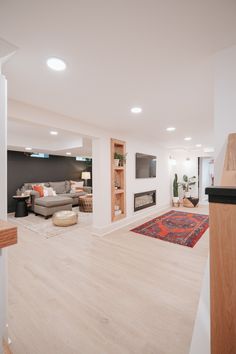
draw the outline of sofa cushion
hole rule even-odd
[[[66,185],[65,181],[60,181],[62,182],[50,182],[50,187],[52,187],[54,191],[58,194],[61,194],[66,193]]]
[[[71,184],[71,188],[83,188],[84,184],[84,181],[75,181],[71,180],[70,183]]]
[[[65,183],[66,193],[69,193],[71,189],[71,185],[70,181],[66,180]]]
[[[86,193],[82,191],[83,192],[72,192],[60,195],[60,196],[67,197],[75,198],[83,195],[86,195]]]
[[[81,188],[72,187],[70,191],[70,193],[80,192],[84,192],[84,190],[85,189]]]
[[[38,198],[35,200],[35,204],[41,206],[48,207],[61,206],[63,205],[72,204],[72,198],[68,197],[56,196],[49,196],[45,197]]]

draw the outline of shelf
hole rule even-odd
[[[116,139],[112,139],[112,141],[115,147],[121,147],[123,150],[123,148],[125,144],[125,143],[126,142],[122,141]]]
[[[124,167],[122,166],[118,167],[114,167],[113,166],[114,170],[120,171],[123,171],[124,169]]]
[[[113,217],[113,221],[117,221],[125,217],[126,215],[123,213],[122,213],[118,215]]]
[[[17,243],[17,227],[5,221],[0,221],[0,249],[6,247],[10,246]]]
[[[114,159],[115,154],[119,154],[124,155],[126,154],[126,142],[115,139],[111,139],[111,219],[113,222],[121,219],[126,217],[126,165],[120,166],[116,166]],[[121,212],[117,217],[115,214],[115,210],[118,207]],[[115,186],[119,186],[121,189],[115,189]]]
[[[122,189],[117,189],[116,191],[115,189],[115,194],[120,194],[124,193],[124,190]]]

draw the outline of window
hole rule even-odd
[[[49,154],[39,153],[34,153],[30,155],[30,157],[43,158],[49,158]]]

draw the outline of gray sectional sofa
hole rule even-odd
[[[76,192],[71,189],[71,185],[69,181],[61,181],[59,182],[55,182],[25,183],[23,187],[23,191],[30,191],[31,201],[31,210],[37,215],[42,215],[47,218],[53,215],[56,211],[65,210],[71,210],[73,205],[74,206],[79,204],[79,197],[86,194],[91,193],[92,190],[91,187],[82,187],[83,191]],[[40,197],[39,192],[33,190],[33,185],[37,184],[44,184],[45,187],[52,187],[56,194],[55,196],[48,196]]]

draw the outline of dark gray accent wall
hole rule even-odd
[[[11,198],[15,194],[17,189],[22,187],[25,182],[44,182],[70,180],[80,180],[82,171],[88,171],[92,172],[92,168],[91,164],[83,161],[76,161],[76,159],[72,157],[50,155],[48,159],[31,157],[22,152],[8,151],[8,212],[14,211],[15,201]],[[88,181],[88,185],[92,186],[92,179]]]

